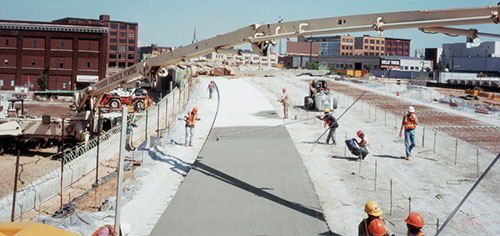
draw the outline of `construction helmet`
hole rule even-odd
[[[363,134],[364,134],[362,130],[358,130],[360,131],[357,131],[357,135],[360,136]]]
[[[197,113],[198,111],[198,110],[195,106],[192,110],[193,113]]]
[[[383,212],[380,207],[378,203],[373,201],[370,201],[365,204],[365,212],[369,215],[376,216],[380,216],[384,213]]]
[[[387,232],[384,224],[382,220],[378,219],[373,219],[370,223],[368,227],[368,232],[372,235],[378,236],[382,236],[386,234]]]
[[[325,110],[324,108],[324,113],[329,113],[330,111],[327,107]]]
[[[408,112],[413,113],[415,112],[415,108],[413,106],[409,106],[408,111]]]
[[[408,224],[412,225],[416,227],[421,228],[424,226],[424,219],[419,213],[413,212],[411,213],[410,213],[408,217],[403,221],[406,222]]]

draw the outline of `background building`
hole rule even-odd
[[[109,28],[108,43],[108,67],[112,70],[108,71],[111,73],[114,72],[116,68],[125,68],[134,65],[137,61],[137,50],[138,28],[138,23],[119,21],[111,21],[109,15],[100,15],[99,19],[67,18],[65,18],[54,20],[54,22],[64,22],[74,24],[85,24],[99,22],[97,23],[102,23]]]
[[[385,38],[374,37],[366,35],[365,35],[361,37],[356,37],[354,47],[355,45],[355,55],[374,56],[386,55],[385,54]]]
[[[396,56],[410,56],[410,39],[405,39],[389,38],[385,38],[385,55]]]
[[[95,23],[75,25],[46,22],[14,21],[1,20],[0,25],[0,90],[13,90],[15,86],[28,86],[32,89],[38,89],[37,78],[44,73],[48,78],[48,90],[71,90],[75,88],[82,88],[105,77],[107,58],[108,29],[103,24]]]
[[[148,58],[152,56],[158,55],[172,51],[176,48],[172,47],[165,47],[159,46],[155,44],[150,44],[152,45],[146,46],[138,47],[137,52],[137,60],[140,61],[141,61]]]
[[[298,41],[301,42],[311,42],[320,44],[319,55],[330,56],[349,55],[353,55],[354,51],[354,42],[355,38],[351,36],[325,36],[323,37],[319,37],[299,38]]]
[[[275,66],[278,62],[278,55],[271,51],[269,56],[265,57],[259,55],[250,50],[242,50],[241,55],[227,54],[219,54],[215,52],[210,53],[197,60],[202,60],[210,63],[221,64],[238,64],[243,65],[241,64],[254,65],[262,65]]]
[[[499,75],[500,73],[500,41],[480,42],[478,39],[473,42],[457,43],[443,44],[442,60],[447,69],[453,72],[464,72],[481,73]]]

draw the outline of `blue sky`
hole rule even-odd
[[[192,39],[194,26],[196,26],[198,39],[205,39],[243,27],[250,24],[276,22],[280,15],[285,21],[345,15],[426,9],[457,8],[496,5],[499,0],[420,0],[416,1],[402,0],[314,0],[307,1],[285,0],[214,0],[210,1],[204,0],[153,0],[147,1],[112,0],[0,0],[0,19],[46,21],[67,17],[96,18],[101,14],[110,14],[112,20],[139,22],[139,42],[156,43],[162,46],[176,46],[189,44]],[[440,47],[442,43],[455,42],[464,42],[464,37],[451,37],[440,35],[432,35],[424,34],[415,29],[403,30],[385,31],[385,37],[412,38],[411,46],[412,56],[415,49],[422,49],[426,47]],[[478,30],[493,33],[500,33],[500,24],[496,25],[477,25]],[[368,34],[376,35],[374,31]],[[484,38],[488,41],[494,40]]]

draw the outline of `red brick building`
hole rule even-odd
[[[108,39],[109,39],[108,46],[108,67],[112,69],[115,68],[125,68],[134,65],[137,61],[137,50],[138,28],[138,23],[118,21],[111,21],[109,15],[100,15],[99,19],[67,18],[57,19],[52,22],[63,22],[75,24],[101,23],[109,28]]]
[[[385,38],[385,55],[402,56],[410,56],[410,39],[405,39],[389,38]]]
[[[36,91],[38,87],[37,79],[42,73],[48,77],[48,90],[71,90],[75,88],[84,88],[92,82],[105,77],[107,60],[107,40],[108,30],[103,24],[81,25],[59,24],[47,22],[11,21],[0,20],[0,90],[13,90],[15,86],[28,86]]]

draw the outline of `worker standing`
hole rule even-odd
[[[289,118],[288,117],[288,113],[289,99],[288,93],[286,92],[286,88],[283,88],[282,90],[282,94],[278,102],[281,102],[283,106],[284,118],[285,119]]]
[[[388,234],[385,226],[383,221],[379,219],[375,219],[373,220],[372,220],[368,227],[368,232],[370,236],[389,236],[389,234]]]
[[[352,152],[354,155],[358,156],[358,160],[364,160],[367,155],[368,155],[371,148],[371,145],[368,138],[361,129],[360,131],[357,131],[357,136],[362,140],[358,141],[359,140],[355,139],[354,140],[358,146],[356,147],[355,148]]]
[[[196,107],[191,110],[193,111],[188,112],[188,114],[185,118],[186,125],[185,126],[185,146],[192,146],[192,140],[194,132],[194,129],[196,121],[199,121],[200,119],[197,114],[198,110]]]
[[[418,120],[413,106],[408,107],[408,114],[406,114],[403,118],[399,136],[402,137],[403,133],[403,128],[404,130],[405,137],[406,160],[409,160],[411,157],[411,153],[412,149],[416,146],[415,141],[415,129],[418,124]]]
[[[317,118],[324,121],[324,127],[328,126],[329,127],[329,131],[326,140],[326,144],[329,144],[330,139],[332,140],[332,144],[336,145],[335,135],[335,131],[339,126],[336,120],[333,115],[334,114],[331,114],[329,109],[327,107],[324,111],[324,115],[323,117],[319,116],[317,116]]]
[[[408,227],[407,235],[410,236],[425,236],[425,235],[421,230],[421,229],[424,225],[424,218],[418,213],[413,212],[409,214],[409,216],[403,221],[407,223],[407,229]]]
[[[211,80],[208,86],[209,95],[209,99],[212,99],[214,90],[215,90],[215,84],[213,80]]]
[[[369,236],[370,234],[369,230],[369,226],[373,220],[377,219],[383,223],[385,227],[387,236],[388,235],[390,235],[389,230],[383,217],[381,217],[383,213],[383,212],[377,202],[371,201],[370,201],[365,204],[365,209],[364,209],[368,216],[368,217],[362,220],[358,227],[358,235],[361,236]]]

